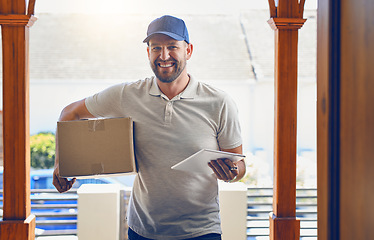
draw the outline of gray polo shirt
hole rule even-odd
[[[159,89],[155,77],[131,83],[125,83],[113,86],[86,99],[86,105],[91,114],[97,117],[130,117],[134,120],[135,144],[135,150],[139,171],[135,179],[128,210],[128,224],[137,233],[148,238],[165,240],[191,238],[210,233],[221,233],[220,224],[217,180],[215,175],[204,175],[172,170],[170,167],[203,148],[210,149],[230,149],[240,146],[242,143],[236,105],[228,95],[222,91],[203,83],[198,82],[191,77],[188,85],[184,91],[172,99],[168,99]]]

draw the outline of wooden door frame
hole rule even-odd
[[[317,12],[318,19],[317,24],[317,187],[318,203],[317,207],[318,217],[318,238],[321,240],[336,240],[340,239],[340,219],[339,215],[340,207],[340,96],[340,64],[341,42],[340,4],[340,0],[319,0]]]

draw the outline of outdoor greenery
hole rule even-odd
[[[31,167],[32,167],[36,169],[48,169],[53,167],[55,159],[55,136],[53,133],[47,132],[43,132],[31,136],[30,139],[31,162]]]

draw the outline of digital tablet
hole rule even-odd
[[[208,162],[221,158],[225,158],[229,159],[234,162],[238,161],[244,158],[245,158],[245,156],[240,154],[231,153],[222,151],[205,149],[202,149],[194,154],[178,163],[171,167],[172,169],[177,170],[193,172],[203,174],[210,174],[214,173],[212,169],[208,166]]]

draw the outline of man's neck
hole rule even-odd
[[[168,98],[170,100],[182,92],[187,86],[189,82],[190,78],[188,74],[187,73],[185,74],[181,75],[171,83],[164,83],[157,79],[158,86],[160,89]]]

